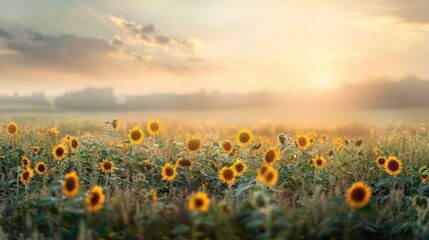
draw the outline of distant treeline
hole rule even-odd
[[[120,103],[110,87],[98,89],[90,88],[80,91],[69,92],[54,99],[54,104],[50,104],[42,93],[36,93],[28,97],[20,97],[16,95],[11,97],[5,96],[0,96],[0,109],[11,109],[11,106],[17,106],[17,109],[37,109],[43,108],[50,109],[80,111],[134,111],[157,110],[204,110],[251,107],[261,107],[280,104],[286,107],[312,108],[357,109],[399,108],[416,107],[429,107],[429,81],[420,80],[415,78],[409,78],[398,82],[386,81],[379,81],[357,84],[347,84],[334,91],[302,92],[290,91],[278,92],[264,91],[246,94],[234,94],[208,93],[204,91],[190,94],[157,94],[125,96]],[[26,106],[25,108],[20,108],[19,106]]]

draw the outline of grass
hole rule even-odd
[[[20,130],[17,136],[9,136],[6,131],[8,122],[2,121],[2,131],[0,135],[0,183],[1,237],[44,239],[48,238],[159,239],[386,239],[424,239],[429,233],[428,185],[420,179],[429,173],[418,169],[428,163],[429,149],[427,125],[399,125],[367,131],[364,138],[346,138],[342,136],[328,135],[319,128],[313,145],[303,151],[295,145],[295,131],[281,132],[282,126],[245,126],[255,135],[254,142],[243,148],[236,143],[235,135],[241,129],[219,124],[199,126],[174,123],[165,123],[163,130],[158,136],[149,135],[144,124],[136,124],[145,131],[145,139],[141,144],[131,145],[126,132],[135,125],[122,126],[117,130],[113,129],[110,121],[105,123],[90,121],[80,122],[72,119],[59,124],[53,121],[17,121]],[[278,172],[278,180],[272,188],[256,179],[258,170],[263,166],[264,151],[271,147],[277,147],[280,151],[280,159],[272,165]],[[346,198],[346,191],[354,182],[363,181],[370,185],[372,196],[362,208],[351,207]],[[219,180],[219,170],[232,165],[239,158],[248,166],[243,176],[237,176],[234,184],[228,185]],[[377,166],[374,148],[379,148],[379,156],[395,156],[403,162],[402,171],[397,175],[389,175],[385,169]],[[169,163],[176,167],[176,160],[187,157],[193,163],[191,168],[176,168],[177,176],[170,182],[162,178],[162,167]],[[195,192],[205,192],[211,200],[207,211],[191,211],[188,207],[188,201]],[[86,200],[92,196],[90,190],[97,185],[101,186],[105,200],[98,211],[90,211]],[[73,196],[65,196],[63,186],[68,172],[76,172],[79,178],[79,191]],[[26,168],[22,166],[22,156],[28,156],[35,176],[25,185],[19,177]],[[52,153],[52,147],[63,142],[68,150],[67,156],[61,160],[55,160]],[[202,140],[202,148],[192,153],[187,150],[188,141],[192,136]],[[317,155],[326,157],[326,165],[321,169],[309,165],[309,161]],[[230,140],[236,149],[235,154],[225,153],[221,148],[222,140]],[[102,173],[100,166],[104,159],[114,163],[114,172]],[[76,152],[64,138],[67,134],[76,137],[80,143]],[[37,162],[44,162],[49,170],[42,176],[33,170]],[[341,150],[333,141],[338,137],[342,139]],[[51,130],[52,126],[58,126],[58,132]],[[33,150],[36,146],[41,150],[36,154]],[[318,141],[324,134],[327,139]]]

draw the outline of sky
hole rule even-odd
[[[352,1],[334,0],[321,1],[241,0],[162,0],[152,1],[120,0],[93,1],[79,0],[73,1],[37,0],[32,1],[2,1],[0,11],[0,94],[17,92],[23,94],[39,91],[53,96],[88,87],[113,87],[116,94],[142,94],[168,92],[181,93],[195,92],[202,89],[224,92],[251,92],[263,90],[287,91],[294,90],[315,90],[334,89],[346,83],[354,83],[382,79],[397,80],[407,76],[416,76],[422,79],[429,79],[428,59],[429,55],[429,0],[406,0],[381,1],[371,0]]]

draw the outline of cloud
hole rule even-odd
[[[110,19],[112,21],[118,26],[124,27],[127,31],[128,34],[136,34],[147,33],[151,33],[155,32],[155,28],[154,24],[150,23],[150,24],[144,26],[136,23],[135,22],[126,20],[126,19],[114,16],[111,16]]]
[[[101,69],[110,67],[109,60],[115,60],[110,56],[119,51],[104,39],[87,37],[79,37],[71,34],[54,36],[50,35],[46,35],[36,32],[27,32],[24,38],[12,42],[10,41],[4,44],[7,49],[15,53],[9,56],[7,61],[11,64],[45,68],[53,70],[91,74]],[[1,58],[3,61],[5,58]]]
[[[5,30],[0,28],[0,38],[3,38],[8,40],[12,40],[14,39],[13,35],[12,35],[8,32]]]
[[[146,25],[142,25],[132,21],[130,21],[120,17],[113,16],[109,19],[117,26],[121,27],[126,31],[124,32],[129,38],[128,44],[133,44],[140,45],[161,50],[169,49],[169,47],[175,48],[177,51],[181,51],[182,55],[186,55],[183,59],[192,58],[197,58],[202,59],[198,54],[197,47],[198,49],[199,42],[196,38],[181,38],[167,34],[159,33],[158,29],[156,29],[153,23]]]
[[[111,45],[112,44],[116,46],[120,47],[124,46],[125,43],[124,40],[123,40],[119,37],[121,36],[115,35],[111,41]]]

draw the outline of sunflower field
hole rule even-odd
[[[122,122],[117,118],[113,120],[97,122],[90,128],[78,125],[43,122],[31,124],[26,120],[10,119],[1,122],[0,143],[0,239],[250,239],[429,239],[429,193],[428,176],[429,144],[427,124],[399,125],[369,129],[361,136],[346,137],[322,129],[280,132],[274,127],[210,125],[204,128],[193,125],[170,124],[155,120],[133,124]]]

